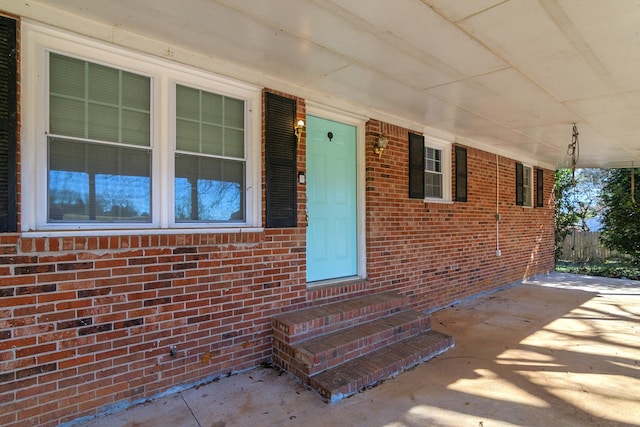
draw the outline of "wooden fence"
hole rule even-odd
[[[562,253],[560,259],[569,261],[578,262],[601,261],[614,257],[620,257],[619,253],[610,250],[604,247],[600,241],[600,233],[575,230],[566,236],[562,244]]]

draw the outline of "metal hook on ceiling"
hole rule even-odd
[[[572,181],[573,185],[577,184],[576,183],[575,176],[575,170],[578,162],[579,156],[579,146],[577,125],[573,122],[572,137],[572,141],[569,145],[567,150],[567,154],[571,157]]]
[[[636,204],[635,195],[634,196],[635,190],[635,170],[634,163],[632,160],[631,175],[631,200],[634,205]]]

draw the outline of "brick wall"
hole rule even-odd
[[[28,238],[13,234],[0,235],[0,426],[55,425],[152,397],[171,388],[195,384],[259,365],[271,357],[271,316],[306,304],[305,268],[304,187],[299,185],[300,229],[268,229],[261,232],[134,235]],[[305,118],[304,102],[298,99],[298,117]],[[299,169],[304,167],[304,148],[299,150]]]
[[[298,185],[298,228],[253,232],[210,234],[168,234],[34,238],[0,234],[0,426],[56,425],[165,392],[171,388],[209,380],[239,370],[253,367],[271,358],[271,316],[287,309],[393,288],[409,296],[417,309],[428,310],[553,269],[553,240],[552,171],[545,171],[545,208],[515,207],[515,160],[499,157],[500,257],[496,257],[496,155],[468,147],[468,203],[436,204],[408,198],[408,130],[371,119],[366,126],[366,227],[368,280],[358,280],[339,286],[307,290],[305,284],[305,186]],[[381,159],[373,153],[372,143],[383,132],[391,139]],[[298,149],[298,169],[305,170],[305,138]],[[305,118],[305,101],[296,98],[299,118]]]
[[[302,303],[305,297],[304,274],[304,249],[299,243],[299,231],[294,230],[269,230],[262,233],[165,235],[142,236],[20,239],[14,236],[0,237],[0,389],[0,425],[52,425],[95,413],[96,409],[122,401],[150,397],[177,385],[186,384],[255,366],[269,358],[271,351],[270,317],[285,307]],[[176,357],[171,356],[171,348],[176,348]]]
[[[371,148],[367,151],[366,196],[368,278],[374,286],[383,289],[396,289],[409,296],[418,310],[431,310],[451,303],[522,279],[553,270],[554,266],[553,187],[553,171],[544,170],[545,208],[526,208],[515,205],[515,161],[467,146],[468,188],[468,201],[448,204],[430,203],[408,198],[408,129],[371,120],[367,124],[367,148],[371,147],[382,132],[389,137],[389,145],[379,160]],[[499,173],[499,246],[502,256],[496,257],[496,193],[498,189],[497,169]]]

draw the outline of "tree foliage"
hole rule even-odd
[[[555,184],[554,188],[555,204],[555,253],[557,258],[561,255],[562,247],[562,243],[571,230],[573,225],[577,221],[578,217],[574,207],[570,202],[567,196],[573,184],[573,180],[571,170],[567,169],[560,169],[555,171]]]
[[[574,229],[580,229],[584,231],[590,231],[587,223],[588,219],[599,216],[602,210],[602,206],[600,197],[604,176],[603,169],[577,169],[574,175],[570,169],[560,169],[555,172],[555,227],[556,249],[556,258],[560,257],[562,243],[567,235]]]
[[[607,248],[629,255],[636,261],[640,261],[640,170],[634,170],[634,189],[632,193],[632,169],[608,169],[605,184],[602,195],[602,200],[604,205],[602,241]]]
[[[574,207],[578,216],[578,222],[574,225],[582,231],[592,231],[587,224],[587,220],[602,215],[602,205],[601,196],[606,174],[606,169],[585,168],[576,170],[574,186],[569,190],[569,201]]]

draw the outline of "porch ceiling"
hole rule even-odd
[[[115,30],[131,32],[209,57],[234,69],[244,69],[244,80],[282,90],[295,89],[297,94],[316,101],[350,105],[372,117],[396,117],[415,126],[425,126],[456,136],[458,140],[550,167],[567,167],[567,150],[574,121],[580,133],[580,167],[628,167],[640,164],[640,0],[485,0],[463,1],[437,0],[139,0],[48,0],[39,2],[0,2],[8,9],[46,22],[46,14],[33,12],[35,5],[44,9],[53,8],[106,24]]]

